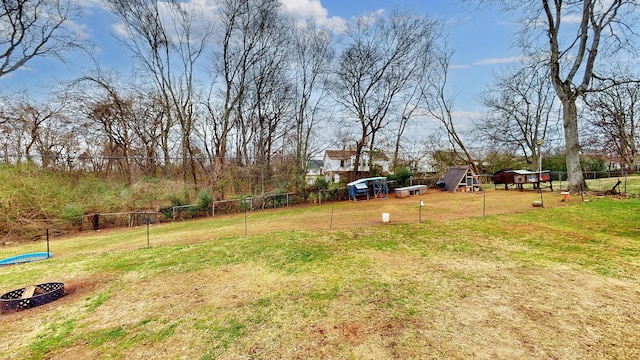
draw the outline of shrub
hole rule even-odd
[[[408,181],[413,175],[413,173],[409,168],[405,167],[400,167],[395,173],[390,175],[389,178],[391,180],[395,180],[397,185],[400,186],[404,186],[409,185],[409,181]]]
[[[213,197],[211,191],[207,189],[202,189],[198,194],[198,201],[197,206],[194,210],[195,214],[192,215],[203,215],[208,213],[212,207],[213,201]]]
[[[79,226],[82,224],[82,220],[84,215],[84,208],[80,206],[72,204],[67,204],[63,209],[59,215],[60,218],[70,223],[75,226]]]
[[[163,213],[164,216],[169,219],[173,218],[173,208],[177,206],[182,206],[186,205],[186,201],[177,197],[178,196],[170,196],[169,199],[171,201],[171,205],[166,207],[163,207],[159,209],[161,213]]]
[[[314,184],[316,190],[324,190],[328,189],[329,185],[329,184],[326,178],[322,176],[321,177],[317,177]]]
[[[559,172],[567,172],[566,166],[566,162],[564,154],[555,154],[550,156],[543,156],[542,165],[543,169],[548,170]]]

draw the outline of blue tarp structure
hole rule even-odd
[[[374,177],[370,178],[367,178],[356,180],[347,184],[348,192],[350,201],[357,201],[357,196],[366,196],[368,201],[370,194],[373,194],[374,198],[388,198],[388,185],[386,177]]]

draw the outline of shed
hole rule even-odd
[[[484,190],[477,176],[470,166],[451,166],[442,180],[444,183],[444,190],[448,191],[452,193],[459,191],[460,192],[469,192],[482,191]]]
[[[533,172],[526,170],[522,170],[502,169],[491,176],[491,180],[496,184],[505,184],[505,190],[508,190],[509,185],[515,184],[518,189],[523,190],[523,185],[528,183],[532,184],[534,189],[540,189],[543,182],[548,182],[551,191],[553,191],[551,175],[549,170]]]
[[[358,196],[366,196],[368,201],[370,193],[376,198],[388,198],[388,185],[386,177],[373,177],[371,178],[365,178],[356,180],[347,184],[347,187],[350,201],[356,201]]]
[[[536,180],[535,173],[532,172],[527,170],[513,170],[514,183],[519,185],[524,184],[530,182],[535,182]]]
[[[491,176],[491,180],[494,184],[494,187],[500,184],[502,184],[505,186],[505,190],[508,190],[508,186],[512,184],[514,184],[514,176],[513,169],[509,168],[503,168],[505,169],[501,169],[495,173]]]

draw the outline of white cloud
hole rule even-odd
[[[73,3],[81,7],[86,11],[91,11],[92,8],[95,8],[108,9],[108,7],[107,3],[103,0],[72,0],[72,4]]]
[[[582,20],[582,14],[572,13],[571,14],[567,14],[562,16],[561,21],[565,24],[570,24],[568,23],[575,24],[580,24]]]
[[[473,120],[480,119],[485,115],[481,112],[475,111],[453,111],[452,113],[452,117],[458,119],[458,118],[462,119],[466,119]]]
[[[105,5],[104,1],[100,0],[72,0],[71,2],[83,7],[101,7],[105,6]]]
[[[113,24],[112,27],[115,33],[120,36],[127,38],[129,37],[126,27],[123,23],[119,22]]]
[[[323,7],[319,0],[282,0],[283,5],[286,11],[298,17],[307,18],[325,17],[328,15],[328,11]]]
[[[465,132],[471,130],[473,127],[474,122],[479,120],[483,118],[484,114],[482,112],[474,111],[453,111],[452,116],[454,120],[456,125],[456,129],[461,132]]]
[[[309,20],[313,20],[317,24],[335,31],[344,31],[346,28],[346,20],[335,16],[329,18],[327,9],[324,8],[319,0],[282,0],[283,7],[285,12],[294,18],[297,23],[302,24]]]
[[[492,65],[510,63],[523,61],[527,59],[525,56],[513,56],[515,57],[499,58],[490,58],[481,60],[473,63],[473,65],[481,65],[479,66]]]
[[[374,22],[384,14],[384,9],[380,9],[373,12],[368,13],[362,16],[360,16],[356,18],[357,22],[358,23],[366,26],[371,24]]]

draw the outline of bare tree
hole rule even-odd
[[[250,85],[255,81],[253,69],[269,55],[276,51],[271,40],[277,38],[282,29],[278,28],[280,2],[276,0],[221,0],[219,7],[219,17],[222,35],[219,51],[215,54],[213,69],[215,74],[220,76],[222,83],[219,88],[213,83],[212,89],[220,91],[220,104],[216,100],[216,93],[209,97],[210,101],[207,105],[211,123],[211,135],[214,141],[213,151],[215,158],[215,169],[217,174],[221,175],[224,167],[224,160],[227,154],[230,140],[234,130],[237,138],[236,147],[241,146],[237,151],[241,155],[246,154],[242,144],[247,143],[248,129],[242,125],[247,114],[245,107]]]
[[[554,133],[556,119],[554,104],[555,97],[548,73],[548,67],[540,64],[533,63],[523,65],[511,73],[507,73],[497,78],[491,89],[480,96],[481,101],[488,111],[486,117],[475,124],[476,128],[491,145],[493,149],[504,147],[509,151],[519,152],[524,155],[525,161],[529,164],[535,164],[538,160],[538,143],[545,140],[549,141],[550,134]]]
[[[256,169],[260,171],[260,179],[259,183],[261,192],[266,191],[265,179],[270,179],[273,174],[272,167],[272,156],[277,153],[283,155],[282,147],[276,150],[279,140],[283,138],[292,123],[293,87],[285,73],[285,61],[283,51],[284,44],[272,49],[279,49],[280,54],[269,54],[251,70],[253,80],[250,84],[245,102],[246,116],[241,117],[246,120],[243,128],[251,131],[250,138],[251,152],[247,147],[243,149],[247,164],[253,164]]]
[[[269,168],[272,153],[275,142],[284,134],[285,120],[289,120],[291,116],[293,87],[288,77],[289,63],[289,46],[291,39],[288,29],[292,29],[293,23],[278,12],[273,12],[264,20],[268,21],[270,31],[262,33],[260,37],[256,39],[258,47],[262,48],[261,55],[248,69],[248,80],[246,95],[241,103],[243,112],[239,118],[243,122],[238,124],[242,129],[249,131],[248,136],[242,138],[242,152],[246,165],[252,162],[249,158],[253,159],[253,163],[263,165],[265,169]]]
[[[276,144],[284,135],[289,128],[291,123],[292,113],[293,86],[285,76],[283,68],[277,69],[260,68],[255,70],[262,69],[259,76],[254,77],[256,80],[253,85],[250,98],[253,104],[250,109],[250,115],[252,119],[252,128],[254,133],[253,150],[254,159],[261,158],[264,165],[268,167],[271,162],[271,156],[274,155]]]
[[[421,95],[426,108],[427,115],[437,120],[440,124],[446,136],[451,149],[452,162],[456,162],[463,160],[473,168],[476,173],[478,172],[473,156],[466,146],[462,138],[457,131],[453,114],[453,108],[456,97],[448,92],[448,70],[453,51],[445,45],[437,51],[434,57],[434,68],[430,71]],[[462,151],[462,155],[458,154]]]
[[[311,142],[313,132],[321,121],[320,113],[327,94],[326,87],[334,56],[334,52],[331,46],[332,38],[329,33],[318,28],[312,22],[305,27],[295,29],[292,41],[292,59],[295,83],[295,102],[296,106],[295,117],[295,155],[298,168],[302,173],[306,173],[308,162],[311,156]]]
[[[113,75],[97,74],[100,76],[79,78],[72,82],[64,91],[64,95],[70,99],[66,115],[72,120],[73,132],[81,145],[82,150],[76,153],[81,168],[90,169],[97,172],[112,171],[122,174],[127,181],[133,182],[137,174],[142,173],[152,177],[162,165],[162,126],[166,107],[161,95],[157,94],[155,88],[144,87],[134,84],[118,82]]]
[[[84,46],[82,38],[73,29],[71,22],[79,16],[79,9],[73,1],[57,0],[3,0],[0,9],[0,77],[18,69],[35,57],[52,57],[63,59],[66,52],[70,50],[80,48]]]
[[[395,142],[392,162],[394,173],[400,165],[400,153],[402,146],[407,140],[404,135],[407,128],[415,117],[423,115],[421,109],[423,109],[425,104],[422,102],[426,100],[423,95],[428,84],[428,74],[432,70],[433,56],[437,52],[433,51],[424,52],[418,59],[421,63],[420,67],[416,73],[412,85],[401,95],[400,108],[398,112],[397,128],[395,134]],[[417,164],[416,160],[412,162]],[[416,168],[416,166],[411,167]]]
[[[199,9],[187,7],[187,4],[176,0],[162,2],[155,0],[108,0],[114,13],[123,24],[128,36],[122,39],[122,43],[131,51],[143,67],[145,74],[149,74],[166,108],[164,112],[165,121],[162,127],[162,142],[165,159],[165,167],[169,168],[169,134],[175,122],[180,127],[181,141],[181,155],[183,167],[183,175],[185,182],[189,173],[196,184],[195,164],[191,142],[191,135],[194,123],[195,81],[194,77],[197,63],[205,50],[211,29],[203,22],[198,23],[196,19]]]
[[[124,174],[128,183],[133,183],[134,173],[133,155],[136,142],[134,133],[132,129],[134,125],[133,101],[120,93],[119,89],[104,79],[84,77],[75,81],[73,85],[78,86],[84,83],[89,84],[88,88],[83,88],[83,94],[81,100],[86,118],[98,125],[101,132],[105,139],[102,151],[102,155],[108,159],[108,167]]]
[[[356,157],[354,167],[355,172],[359,170],[361,155],[365,146],[369,145],[369,153],[373,154],[378,132],[387,126],[391,120],[389,113],[395,110],[402,93],[409,89],[416,72],[420,71],[422,63],[419,59],[423,52],[431,50],[431,45],[438,28],[437,23],[425,17],[421,17],[394,12],[387,17],[378,17],[373,20],[369,17],[363,17],[350,24],[344,50],[340,55],[336,70],[335,99],[354,119],[360,130],[360,135],[356,143]]]
[[[17,96],[2,99],[3,105],[0,111],[0,130],[5,136],[3,149],[8,153],[17,156],[17,161],[21,161],[22,157],[31,162],[37,159],[41,165],[46,166],[54,163],[61,155],[62,138],[66,127],[64,123],[64,112],[65,104],[62,100],[57,102],[52,100],[41,103],[30,98],[28,94],[24,93]]]
[[[600,151],[613,157],[617,157],[623,170],[637,171],[640,164],[640,121],[638,117],[640,113],[640,83],[630,83],[611,87],[599,92],[589,94],[585,99],[591,114],[589,122],[594,134],[591,138]]]
[[[633,26],[637,19],[637,11],[640,4],[637,0],[585,0],[581,1],[543,0],[518,1],[504,0],[500,3],[508,10],[516,10],[520,12],[524,26],[522,34],[522,45],[533,55],[545,54],[550,71],[550,77],[557,96],[562,105],[566,162],[568,174],[569,191],[576,192],[587,189],[580,163],[580,140],[577,101],[592,89],[592,80],[597,77],[598,66],[605,64],[606,59],[615,55],[622,56],[626,53],[635,51],[634,44],[636,32]],[[538,42],[541,38],[547,41]]]

